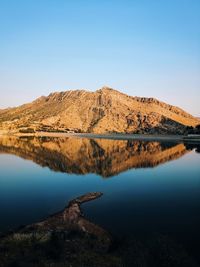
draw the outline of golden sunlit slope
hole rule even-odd
[[[132,97],[115,90],[105,87],[94,92],[90,92],[83,90],[78,90],[53,93],[46,97],[43,96],[30,103],[18,107],[0,111],[0,129],[7,129],[13,130],[26,128],[30,128],[41,131],[70,131],[101,133],[112,132],[135,133],[183,133],[186,126],[195,126],[200,122],[194,117],[181,109],[159,101],[153,98],[148,98]]]

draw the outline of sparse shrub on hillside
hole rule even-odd
[[[32,128],[27,128],[25,129],[20,129],[19,132],[22,133],[35,133],[35,130]]]
[[[196,127],[188,126],[186,128],[186,134],[200,134],[200,124],[196,125]]]
[[[184,132],[185,135],[192,134],[194,130],[195,129],[191,126],[187,126],[185,129],[185,134]]]
[[[200,124],[198,125],[197,125],[195,129],[196,129],[196,134],[200,134]]]

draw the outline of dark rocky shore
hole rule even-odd
[[[0,266],[58,266],[82,266],[82,258],[93,257],[97,261],[97,255],[108,252],[112,243],[111,235],[105,230],[99,226],[91,222],[85,218],[81,210],[81,204],[98,198],[103,195],[99,191],[94,193],[89,193],[72,200],[64,210],[53,215],[42,221],[29,225],[20,228],[15,231],[2,235],[0,241]]]
[[[182,247],[169,237],[158,234],[154,234],[150,237],[146,238],[134,238],[130,237],[127,239],[121,240],[114,238],[103,228],[91,222],[85,218],[81,210],[81,204],[94,200],[102,196],[102,193],[97,192],[85,194],[71,201],[65,209],[39,222],[22,227],[15,231],[3,235],[0,239],[0,266],[3,267],[61,267],[130,267],[163,267],[198,267],[199,265]]]

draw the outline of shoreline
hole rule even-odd
[[[122,140],[132,140],[153,141],[162,141],[189,142],[200,142],[200,136],[195,136],[173,135],[169,135],[153,134],[147,135],[149,134],[132,134],[120,133],[106,134],[86,133],[71,133],[51,132],[41,132],[31,133],[5,132],[1,132],[0,130],[0,136],[6,136],[27,137],[69,137],[84,138],[101,139]]]

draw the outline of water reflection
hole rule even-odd
[[[83,205],[83,212],[86,216],[87,222],[92,222],[109,232],[117,242],[111,253],[101,254],[100,259],[105,255],[106,267],[109,260],[113,262],[113,255],[119,255],[119,261],[124,263],[124,266],[199,266],[200,260],[199,256],[200,222],[200,175],[199,154],[190,150],[200,151],[199,146],[195,144],[148,142],[78,138],[21,138],[4,136],[0,138],[0,233],[15,229],[22,225],[28,225],[40,222],[59,211],[72,199],[90,192],[103,192],[103,197]],[[81,238],[69,245],[63,238],[64,248],[73,252],[76,258],[80,247],[84,248],[83,244],[84,240]],[[30,257],[27,257],[27,247],[31,247],[28,240],[29,244],[23,242],[26,253],[25,259],[32,259],[39,256],[34,242],[34,249],[29,251]],[[47,244],[46,248],[50,248],[57,255],[62,252],[57,244],[52,247]],[[120,174],[112,179],[101,179],[97,174],[106,177]],[[86,240],[90,248],[97,248]],[[47,255],[45,250],[42,254],[38,245],[40,255]],[[13,254],[13,244],[11,244],[11,257]],[[156,167],[171,160],[173,162]],[[85,174],[84,178],[75,174]],[[18,253],[18,243],[15,247]],[[37,162],[37,166],[30,161]],[[26,262],[24,266],[31,265]],[[41,168],[42,165],[49,168]],[[88,246],[85,250],[88,254]],[[18,233],[15,238],[19,239]],[[130,170],[125,171],[132,168],[139,168]]]
[[[16,155],[22,158],[31,160],[40,165],[51,169],[57,171],[69,173],[82,174],[95,173],[100,175],[103,177],[109,177],[115,175],[132,168],[141,168],[154,167],[171,160],[178,159],[192,149],[195,148],[200,149],[193,145],[186,145],[182,143],[166,143],[141,141],[121,140],[92,139],[68,137],[69,138],[62,138],[42,137],[38,138],[34,137],[29,138],[9,137],[5,136],[0,138],[0,153],[7,153]]]

